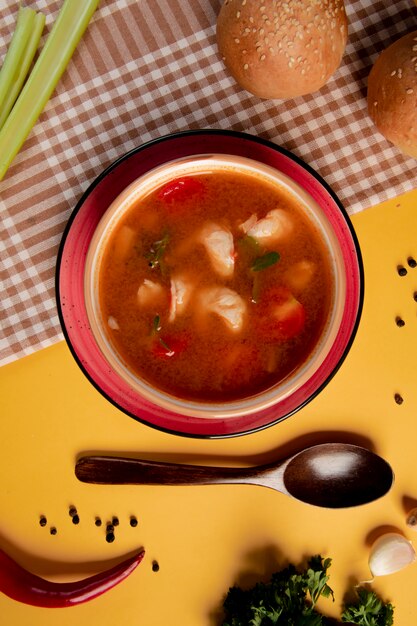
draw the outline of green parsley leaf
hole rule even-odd
[[[161,330],[160,317],[158,314],[154,316],[152,328],[151,335],[155,335],[157,333]]]
[[[148,253],[145,254],[145,257],[148,261],[149,266],[154,269],[159,267],[164,272],[163,257],[165,253],[167,246],[169,242],[169,235],[167,232],[161,239],[153,243]]]
[[[259,254],[260,249],[260,245],[258,241],[253,237],[249,235],[246,235],[238,240],[238,244],[242,251],[250,255],[255,255]]]
[[[279,261],[280,257],[279,253],[275,251],[272,251],[267,253],[262,256],[256,258],[253,262],[251,266],[251,270],[255,272],[262,271],[274,265]]]

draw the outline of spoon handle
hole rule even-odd
[[[133,459],[129,458],[105,456],[86,456],[81,458],[76,462],[75,471],[76,476],[81,482],[100,484],[130,484],[153,485],[195,485],[227,483],[242,484],[266,484],[262,478],[265,472],[263,468],[248,468],[216,467],[189,465]]]

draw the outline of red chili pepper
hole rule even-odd
[[[169,204],[173,204],[175,202],[183,202],[194,196],[203,194],[204,186],[200,180],[191,176],[179,178],[166,184],[159,192],[158,198]]]
[[[48,608],[60,608],[74,606],[92,600],[118,584],[134,571],[143,558],[144,554],[144,549],[108,570],[79,581],[63,583],[48,581],[26,570],[0,549],[0,592],[15,600],[29,605]]]

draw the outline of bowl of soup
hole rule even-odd
[[[95,353],[91,370],[94,384],[118,406],[132,416],[173,433],[209,436],[226,436],[260,429],[294,413],[316,395],[336,372],[353,340],[360,313],[362,293],[360,253],[347,216],[330,202],[323,203],[306,185],[266,160],[226,151],[198,151],[196,146],[192,154],[176,154],[146,169],[115,194],[96,221],[86,243],[82,265],[82,282],[78,290],[88,335],[85,353]]]

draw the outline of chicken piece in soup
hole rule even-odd
[[[333,297],[333,276],[328,252],[321,234],[297,200],[283,187],[251,174],[230,170],[192,174],[175,180],[139,199],[126,213],[114,229],[105,250],[99,273],[99,302],[108,337],[121,359],[135,375],[161,391],[185,400],[212,402],[236,401],[259,393],[283,381],[301,365],[313,351],[327,321]]]

